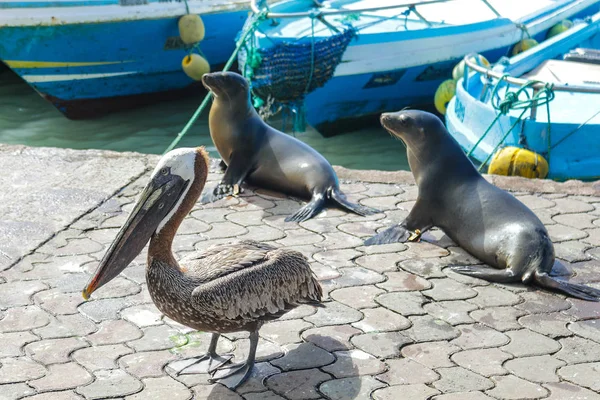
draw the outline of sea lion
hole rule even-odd
[[[378,212],[374,209],[349,202],[340,190],[337,175],[327,160],[320,154],[305,143],[275,129],[264,122],[257,113],[251,103],[249,85],[246,79],[237,73],[229,72],[206,73],[202,79],[204,86],[211,91],[214,97],[209,116],[209,123],[211,138],[227,167],[223,178],[213,190],[205,192],[201,202],[211,202],[231,194],[238,194],[241,183],[247,180],[251,184],[303,198],[310,198],[309,202],[294,214],[287,217],[285,221],[304,221],[318,214],[325,206],[327,200],[331,200],[346,209],[360,215],[366,215]]]
[[[425,231],[434,226],[438,227],[463,249],[490,266],[459,266],[451,267],[455,272],[499,283],[521,282],[563,292],[582,299],[600,301],[600,290],[555,279],[550,276],[555,259],[554,247],[545,226],[533,212],[511,194],[493,185],[481,176],[454,138],[448,133],[440,119],[430,113],[414,110],[382,114],[380,120],[383,127],[406,144],[409,164],[418,187],[418,196],[414,206],[405,220],[381,232],[365,241],[365,245],[382,244],[416,239]]]

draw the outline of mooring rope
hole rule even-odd
[[[546,105],[547,113],[548,145],[548,153],[547,158],[549,163],[551,146],[551,127],[549,103],[554,99],[555,95],[552,89],[552,84],[546,83],[541,90],[540,90],[531,97],[527,91],[530,88],[535,84],[542,82],[531,80],[522,86],[515,92],[507,92],[503,100],[499,101],[498,91],[503,81],[510,75],[505,73],[498,81],[494,87],[492,95],[492,106],[499,112],[483,134],[468,152],[466,156],[471,156],[474,151],[484,139],[501,116],[506,115],[512,110],[522,109],[522,112],[490,153],[486,159],[480,166],[478,170],[481,171],[496,151],[515,127],[523,118],[524,114],[530,109],[541,105]],[[518,98],[521,94],[525,94],[527,98],[523,99]]]

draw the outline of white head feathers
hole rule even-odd
[[[171,151],[164,155],[159,161],[152,174],[153,177],[160,173],[163,168],[170,167],[171,174],[180,176],[185,180],[193,181],[195,174],[195,166],[196,158],[198,154],[196,148],[179,148]]]
[[[195,178],[195,166],[196,158],[199,154],[195,148],[181,148],[170,151],[162,157],[152,173],[152,178],[162,173],[163,168],[170,168],[171,175],[177,175],[189,182],[183,193],[181,195],[177,202],[169,213],[161,222],[158,226],[156,232],[160,232],[165,225],[173,216],[179,208],[183,200],[186,196]]]

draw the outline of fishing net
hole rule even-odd
[[[255,100],[256,108],[272,107],[274,105],[283,105],[293,109],[295,114],[302,111],[304,98],[307,94],[324,85],[333,75],[335,70],[352,38],[356,35],[356,31],[353,27],[348,25],[345,29],[323,38],[315,38],[313,21],[313,34],[304,40],[295,42],[283,41],[274,41],[270,47],[256,47],[256,36],[250,35],[238,55],[238,65],[244,76],[249,80]]]

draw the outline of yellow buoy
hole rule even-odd
[[[201,56],[195,53],[188,56],[185,56],[182,62],[182,67],[185,73],[192,79],[197,81],[201,80],[203,75],[210,72],[210,66],[207,60]]]
[[[546,38],[547,39],[557,35],[571,28],[573,25],[572,21],[566,19],[553,26],[548,32]]]
[[[444,80],[437,89],[434,96],[434,104],[437,110],[443,115],[445,115],[448,102],[450,101],[455,94],[456,90],[456,81],[452,79]]]
[[[455,66],[452,72],[452,76],[454,80],[458,80],[463,77],[464,71],[464,65],[465,63],[463,58],[456,66]],[[491,66],[490,65],[489,61],[483,56],[478,54],[477,55],[469,58],[470,62],[476,62],[480,65],[487,67]]]
[[[501,149],[495,153],[490,163],[488,170],[488,174],[492,174],[508,176],[519,176],[529,178],[538,178],[542,179],[547,176],[549,169],[548,162],[540,155],[527,149],[509,146]]]
[[[535,39],[531,38],[527,38],[522,40],[515,44],[515,45],[512,50],[512,55],[514,56],[531,48],[539,44]]]
[[[179,19],[178,24],[180,37],[185,44],[193,44],[203,40],[205,33],[205,28],[202,19],[198,15],[194,14],[186,14]]]

